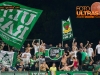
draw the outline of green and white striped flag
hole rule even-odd
[[[17,53],[15,52],[2,51],[0,53],[0,63],[8,67],[13,66],[13,68],[16,64],[17,60]]]
[[[62,23],[62,39],[63,41],[68,40],[72,38],[73,38],[73,33],[71,23],[70,18],[68,18],[67,21],[63,20]]]

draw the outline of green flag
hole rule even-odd
[[[17,59],[17,53],[15,52],[3,51],[1,51],[0,56],[0,63],[4,65],[9,67],[12,66],[14,67],[16,65]]]
[[[2,2],[4,3],[0,3],[0,7],[1,5],[0,10],[0,36],[4,42],[10,45],[10,46],[14,46],[15,48],[20,49],[24,42],[28,36],[33,27],[40,16],[42,12],[42,10],[37,9],[28,7],[17,3],[11,2]],[[20,9],[15,9],[17,8],[14,9],[13,7],[17,7],[18,8],[20,7]],[[8,5],[9,7],[9,8],[7,7]],[[4,9],[3,7],[4,5]],[[11,5],[12,7],[10,7]]]
[[[73,33],[71,23],[70,18],[68,18],[67,21],[62,21],[62,39],[63,41],[68,40],[72,38],[73,38]]]

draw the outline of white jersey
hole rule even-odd
[[[72,54],[72,57],[77,57],[77,51],[71,51],[70,54]]]
[[[26,57],[26,59],[30,59],[31,55],[32,54],[28,53],[24,52],[23,54],[22,52],[22,59],[25,55]]]
[[[100,45],[99,43],[96,47],[97,53],[98,54],[100,54]]]
[[[34,45],[35,55],[39,50],[39,46]]]
[[[91,57],[93,52],[93,48],[88,48],[87,51],[88,55]]]

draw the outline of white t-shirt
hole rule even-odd
[[[39,46],[34,45],[35,54],[38,52],[39,48]]]
[[[99,53],[100,55],[100,47],[99,43],[96,47],[98,55]]]
[[[88,48],[87,51],[88,55],[91,56],[92,56],[93,50],[93,48]]]
[[[72,57],[77,57],[77,51],[71,51],[70,54],[73,54]]]
[[[32,54],[28,53],[24,52],[23,54],[22,52],[22,59],[25,55],[26,57],[26,59],[30,59],[31,55]]]

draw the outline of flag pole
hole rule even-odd
[[[39,40],[39,67],[40,65],[40,38]],[[39,68],[39,75],[40,75],[40,66]]]

